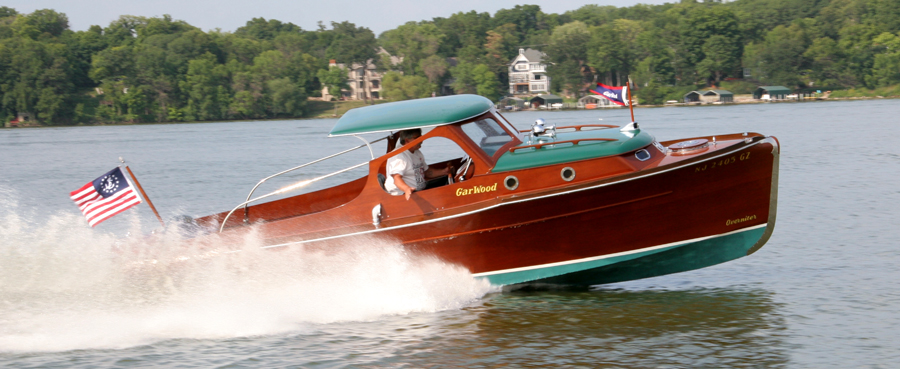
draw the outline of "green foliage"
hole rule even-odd
[[[467,46],[482,47],[486,36],[491,24],[491,16],[487,13],[478,13],[474,10],[467,13],[460,12],[452,15],[448,18],[434,18],[434,24],[445,37],[441,43],[437,52],[439,56],[449,57],[457,55],[457,51]]]
[[[452,87],[460,93],[477,93],[496,101],[508,85],[509,64],[522,46],[544,51],[552,89],[577,95],[594,82],[622,86],[629,76],[637,83],[636,93],[645,104],[677,100],[688,90],[715,85],[741,94],[759,84],[837,90],[835,94],[879,95],[891,94],[900,82],[900,0],[742,0],[738,1],[687,1],[626,7],[589,5],[561,14],[545,14],[538,5],[518,5],[492,14],[469,11],[427,21],[410,22],[376,36],[369,29],[349,22],[333,22],[310,31],[275,19],[253,18],[234,32],[204,31],[168,15],[149,17],[124,15],[104,27],[93,26],[83,31],[70,30],[68,16],[47,8],[20,15],[15,9],[0,6],[0,116],[12,117],[25,112],[43,124],[75,124],[299,117],[308,114],[307,96],[318,95],[324,86],[335,95],[348,88],[347,70],[328,69],[329,58],[352,68],[374,63],[378,72],[395,71],[384,76],[382,96],[394,100],[431,96],[453,76]],[[396,65],[388,55],[377,53],[381,46],[400,59]]]
[[[448,71],[449,65],[443,56],[433,55],[421,61],[419,67],[431,83],[438,83]]]
[[[341,23],[332,22],[333,30],[333,37],[330,45],[326,50],[326,57],[330,59],[334,59],[349,66],[355,64],[364,65],[371,59],[376,58],[378,49],[376,39],[373,32],[367,28],[363,27],[356,27],[355,24],[346,21]]]
[[[900,85],[892,85],[894,86],[883,87],[872,89],[858,88],[854,88],[843,90],[836,90],[831,93],[829,97],[838,98],[870,97],[868,98],[879,97],[893,97],[895,98],[900,97]]]
[[[338,97],[342,96],[341,91],[351,89],[347,83],[347,71],[336,66],[331,66],[328,70],[322,69],[317,72],[317,77],[322,85],[328,87],[328,93],[333,96]]]
[[[681,101],[684,95],[691,91],[696,89],[696,86],[669,86],[661,85],[651,82],[649,85],[640,89],[636,89],[635,93],[641,104],[658,105],[665,103],[665,101],[674,100]]]
[[[477,94],[485,97],[493,101],[498,101],[500,97],[500,87],[497,78],[488,65],[484,64],[461,63],[451,69],[451,74],[454,79],[452,86],[456,93],[461,94]]]
[[[406,76],[396,72],[389,72],[384,75],[383,82],[383,91],[386,98],[391,101],[396,101],[420,98],[429,97],[436,91],[437,86],[429,82],[425,77],[419,76]]]
[[[866,77],[867,85],[877,87],[884,87],[896,84],[900,84],[900,38],[899,36],[886,32],[880,35],[873,40],[873,45],[883,50],[875,55],[871,74]]]
[[[795,24],[789,27],[779,26],[767,33],[763,42],[750,44],[746,48],[746,53],[744,65],[753,68],[757,71],[757,78],[768,84],[795,87],[801,85],[800,74],[807,62],[803,56],[806,49],[806,38],[801,27]]]
[[[445,36],[433,23],[423,23],[409,22],[395,29],[384,32],[380,37],[380,41],[384,48],[392,54],[403,58],[400,67],[403,72],[410,75],[416,74],[420,61],[436,53]]]
[[[545,52],[548,56],[550,63],[547,69],[552,78],[556,79],[570,90],[580,90],[583,83],[581,70],[588,58],[588,45],[591,38],[591,33],[583,22],[575,21],[555,28],[550,36],[550,43],[545,47]]]
[[[757,84],[748,81],[738,80],[733,81],[723,81],[718,85],[719,89],[727,90],[735,94],[752,94],[753,92],[758,86]]]

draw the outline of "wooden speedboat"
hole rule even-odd
[[[327,175],[256,198],[250,196],[233,210],[197,219],[198,223],[214,226],[225,235],[239,235],[253,227],[267,248],[305,247],[326,248],[370,242],[373,238],[401,244],[411,252],[433,256],[466,267],[472,274],[498,285],[537,283],[591,285],[631,280],[703,268],[757,252],[772,234],[776,216],[779,145],[777,139],[750,132],[659,142],[633,122],[622,127],[589,124],[565,127],[537,124],[526,132],[518,132],[483,96],[459,95],[374,105],[352,110],[340,119],[329,136],[357,135],[383,132],[387,137],[353,148],[373,150],[373,142],[386,141],[387,152],[370,160],[332,174],[367,166],[368,174],[356,180],[318,191],[258,204],[264,198],[331,175]],[[458,168],[447,185],[413,193],[410,199],[391,195],[382,187],[387,159],[421,142],[438,138],[454,143],[465,155],[428,166]],[[395,150],[393,132],[413,128],[431,128],[419,138]],[[283,172],[302,168],[319,160]]]

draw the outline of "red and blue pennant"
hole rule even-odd
[[[604,97],[609,100],[613,103],[622,106],[628,105],[627,94],[627,86],[613,87],[598,83],[596,87],[590,90],[593,93]]]

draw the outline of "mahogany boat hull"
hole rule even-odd
[[[302,226],[309,223],[322,223],[301,217],[262,223],[259,228],[269,248],[303,245],[314,249],[328,249],[350,244],[366,244],[374,238],[404,245],[410,252],[438,257],[444,261],[466,267],[477,277],[498,285],[537,284],[593,285],[645,278],[697,269],[736,259],[753,253],[766,242],[774,229],[777,197],[779,147],[776,138],[759,136],[722,148],[618,176],[610,176],[537,191],[495,197],[478,205],[453,211],[434,210],[414,219],[389,217],[382,225],[362,224],[348,215],[368,211],[374,203],[383,204],[388,208],[401,206],[397,197],[365,198],[353,207],[353,200],[335,214],[346,212],[348,220],[325,214],[322,219],[333,219],[339,224],[330,228]],[[523,184],[530,180],[539,181],[547,175],[533,170],[521,170],[488,176],[482,181],[490,192],[491,184],[516,175]],[[589,161],[574,167],[582,173],[599,164]],[[558,173],[560,165],[546,169]]]
[[[573,285],[593,285],[639,279],[698,269],[736,259],[753,253],[767,241],[774,229],[777,198],[778,146],[774,138],[764,143],[651,173],[641,173],[633,178],[622,178],[595,184],[593,188],[515,203],[456,220],[455,224],[476,224],[468,227],[478,230],[439,239],[405,242],[411,249],[466,266],[477,276],[498,285],[541,283]],[[403,231],[407,234],[435,232],[436,224],[427,229]],[[506,219],[506,227],[498,226],[490,220]],[[709,168],[722,160],[729,161],[728,165]]]

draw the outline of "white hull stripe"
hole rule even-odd
[[[363,235],[428,224],[466,216],[493,209],[502,206],[546,198],[570,194],[627,182],[681,169],[685,167],[731,155],[738,151],[769,141],[768,138],[756,142],[744,147],[739,150],[726,152],[703,160],[659,171],[617,181],[556,193],[522,199],[503,202],[475,210],[439,218],[413,223],[359,232],[338,235],[308,240],[298,241],[265,246],[261,248],[264,249],[282,247],[293,245],[332,240],[339,238]]]
[[[617,253],[585,258],[545,264],[516,268],[487,272],[473,274],[474,277],[478,277],[533,270],[575,264],[593,261],[646,252],[673,247],[674,246],[698,242],[721,237],[765,227],[769,224],[764,224],[758,225],[720,234],[675,242],[644,248]]]

